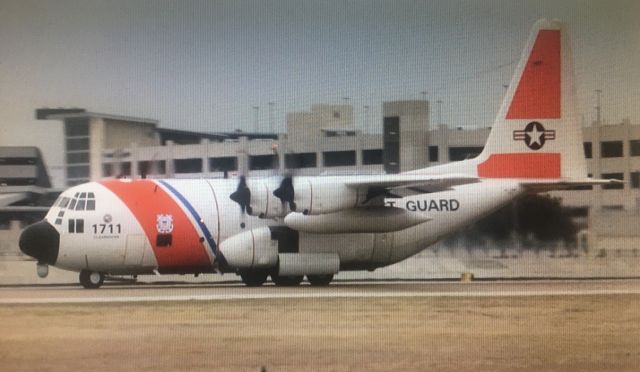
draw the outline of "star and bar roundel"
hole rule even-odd
[[[548,140],[555,140],[556,134],[556,130],[546,130],[540,122],[532,121],[525,126],[524,130],[517,130],[513,131],[513,141],[524,141],[525,145],[533,151],[541,149]]]

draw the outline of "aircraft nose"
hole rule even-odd
[[[37,259],[40,263],[44,263],[54,265],[57,259],[59,251],[59,234],[55,228],[45,220],[44,220],[28,226],[20,235],[19,244],[20,250],[24,253],[32,257]]]

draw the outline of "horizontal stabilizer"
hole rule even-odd
[[[548,180],[544,179],[542,180],[529,180],[519,183],[528,190],[538,192],[568,189],[585,186],[604,185],[623,184],[623,181],[616,179],[604,179],[584,178],[582,179],[566,179]]]

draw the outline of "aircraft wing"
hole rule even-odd
[[[417,187],[424,190],[431,192],[444,190],[454,186],[478,182],[479,178],[474,176],[450,174],[442,175],[395,174],[386,174],[382,175],[377,175],[350,177],[345,180],[344,184],[351,188],[375,188],[384,189],[407,188]]]

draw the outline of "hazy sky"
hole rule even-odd
[[[540,1],[298,1],[89,1],[85,0],[17,1],[0,0],[0,145],[37,145],[44,150],[47,164],[59,167],[63,162],[61,126],[56,122],[34,121],[33,110],[38,107],[83,107],[93,111],[158,119],[163,127],[210,131],[253,130],[255,106],[260,106],[260,128],[268,129],[268,101],[275,102],[275,128],[283,131],[286,112],[309,110],[311,103],[341,103],[346,96],[354,107],[356,126],[379,133],[382,101],[421,98],[420,91],[427,91],[430,101],[442,100],[442,121],[453,126],[478,127],[491,125],[515,66],[534,20],[541,18],[559,18],[567,23],[575,60],[580,111],[588,122],[594,117],[595,89],[603,89],[603,114],[608,122],[616,122],[627,116],[640,125],[640,2],[636,0],[620,1]],[[368,124],[364,119],[364,105],[370,105]]]

